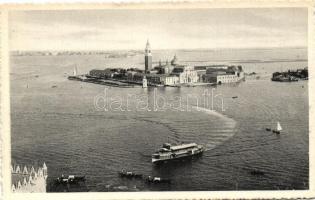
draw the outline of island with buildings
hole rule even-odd
[[[309,69],[305,68],[304,69],[290,70],[283,72],[276,72],[272,74],[272,78],[271,79],[272,81],[283,82],[290,82],[302,80],[308,80],[308,70]]]
[[[132,87],[138,85],[143,87],[154,86],[168,86],[173,87],[188,86],[207,85],[239,82],[245,80],[244,72],[242,66],[215,65],[193,66],[180,64],[176,55],[174,57],[169,63],[169,61],[163,62],[160,60],[157,66],[153,66],[151,49],[149,41],[147,41],[144,56],[144,69],[134,68],[127,68],[129,69],[119,68],[93,69],[87,74],[81,75],[77,75],[77,68],[74,69],[74,74],[68,77],[69,80],[75,80],[119,87]]]

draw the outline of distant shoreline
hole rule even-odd
[[[204,48],[184,49],[157,49],[154,51],[182,51],[186,52],[195,51],[193,52],[200,51],[211,51],[230,50],[265,50],[284,49],[303,49],[307,50],[309,48],[306,46],[299,46],[295,47],[257,47],[239,48],[235,47],[229,48]],[[10,53],[15,52],[141,52],[142,54],[143,50],[141,49],[110,49],[106,50],[11,50]]]

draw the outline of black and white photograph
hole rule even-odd
[[[159,8],[149,7],[129,8],[122,5],[111,8],[74,9],[13,9],[8,11],[8,27],[10,111],[10,183],[11,193],[114,192],[154,192],[269,191],[306,191],[310,189],[309,100],[309,41],[309,8],[300,6],[292,7],[211,7]]]

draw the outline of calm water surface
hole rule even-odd
[[[290,189],[307,189],[309,180],[308,137],[308,82],[283,83],[271,82],[270,77],[273,71],[299,68],[307,66],[306,49],[284,49],[254,50],[191,51],[159,51],[154,53],[154,62],[176,54],[182,63],[193,64],[226,63],[243,65],[247,72],[257,71],[262,79],[257,80],[249,79],[242,83],[215,87],[214,94],[223,97],[225,111],[221,111],[221,98],[215,98],[214,105],[216,112],[210,111],[208,106],[201,102],[198,106],[205,109],[184,111],[169,109],[155,112],[137,111],[131,106],[131,111],[126,112],[118,111],[112,112],[95,109],[93,98],[104,93],[105,86],[66,80],[67,75],[72,72],[73,64],[77,64],[80,72],[85,73],[94,68],[117,67],[122,65],[126,67],[143,65],[143,54],[131,57],[110,59],[99,56],[11,56],[11,88],[12,160],[20,164],[32,164],[45,161],[48,167],[50,180],[62,174],[81,174],[87,177],[86,183],[90,191],[108,191],[117,186],[127,186],[123,189],[130,191],[169,190],[173,191],[188,190],[267,190]],[[152,165],[150,155],[165,142],[177,143],[186,142],[195,142],[205,145],[208,149],[202,157],[168,165],[156,166]],[[150,106],[156,94],[171,99],[179,97],[184,99],[189,95],[196,97],[202,101],[205,90],[211,91],[212,87],[183,87],[181,88],[161,88],[155,89],[131,88],[107,88],[107,94],[114,98],[124,98],[127,94],[147,97]],[[147,185],[140,180],[127,180],[117,177],[117,171],[123,168],[150,175],[172,178],[172,185]],[[284,130],[280,136],[264,130],[267,126],[273,128],[279,120]],[[265,171],[265,176],[254,176],[249,173],[253,170]],[[196,106],[196,101],[190,101],[188,106]],[[133,98],[130,105],[136,105],[137,101]],[[235,100],[232,96],[239,96]]]

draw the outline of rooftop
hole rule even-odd
[[[188,148],[195,147],[198,145],[195,143],[191,143],[187,144],[184,144],[176,146],[171,146],[171,150],[178,150]]]

